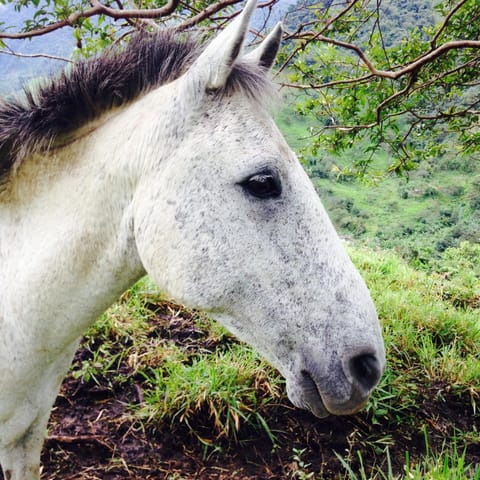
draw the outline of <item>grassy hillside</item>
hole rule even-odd
[[[360,180],[346,174],[353,158],[366,157],[368,145],[360,143],[342,157],[335,157],[326,152],[319,152],[314,156],[307,154],[303,160],[334,223],[342,235],[354,238],[374,247],[394,249],[401,255],[418,266],[432,267],[448,247],[457,247],[463,242],[467,241],[473,244],[480,242],[480,159],[475,157],[461,157],[454,145],[441,156],[422,163],[408,177],[384,176],[390,161],[385,155],[377,155],[366,179]],[[315,131],[315,121],[306,116],[295,114],[290,106],[278,113],[277,120],[291,147],[301,153],[308,142],[309,131]]]
[[[480,352],[480,311],[473,297],[459,305],[455,292],[469,289],[469,268],[465,268],[456,280],[415,271],[395,255],[363,249],[353,249],[350,254],[370,287],[382,321],[389,365],[380,386],[363,412],[352,417],[318,419],[291,406],[286,397],[283,379],[252,350],[197,312],[190,312],[161,298],[147,278],[135,286],[90,329],[77,356],[52,417],[44,459],[46,479],[199,479],[310,479],[314,480],[353,479],[480,480]]]

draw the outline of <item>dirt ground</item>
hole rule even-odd
[[[412,462],[425,451],[423,432],[412,430],[382,431],[382,425],[372,426],[360,415],[349,418],[331,418],[319,420],[308,414],[283,405],[278,408],[278,416],[275,421],[279,446],[275,448],[266,436],[255,437],[244,434],[245,439],[240,446],[222,445],[209,449],[182,428],[171,431],[145,431],[137,424],[125,420],[126,404],[135,400],[136,391],[113,392],[95,388],[84,388],[75,381],[68,379],[53,411],[49,435],[43,452],[44,478],[51,480],[98,479],[106,480],[137,479],[210,479],[214,480],[241,479],[247,480],[301,478],[294,472],[322,472],[325,479],[334,479],[345,472],[334,452],[354,456],[356,441],[366,463],[386,464],[386,456],[378,453],[380,443],[377,438],[389,436],[390,452],[395,469],[401,471],[407,449]],[[432,408],[420,407],[419,413],[430,426],[430,448],[439,448],[452,431],[454,423],[457,427],[472,418],[457,405],[448,401],[449,407],[436,405]],[[480,464],[480,445],[470,447],[467,462]],[[294,460],[294,452],[305,450],[300,459],[307,467]],[[477,431],[480,426],[477,418]]]
[[[129,480],[170,479],[253,480],[308,479],[308,472],[315,472],[317,478],[322,474],[324,479],[344,478],[345,470],[335,452],[351,461],[354,469],[359,467],[358,450],[366,467],[374,465],[388,467],[384,447],[388,445],[394,472],[401,473],[407,450],[411,464],[425,451],[425,437],[420,425],[428,428],[429,448],[440,451],[446,439],[451,437],[455,429],[480,432],[480,415],[473,415],[468,400],[446,394],[442,384],[424,391],[422,404],[417,406],[416,423],[408,425],[372,424],[372,419],[363,413],[350,417],[332,417],[320,420],[307,413],[291,407],[287,399],[283,397],[269,420],[269,426],[276,435],[277,443],[275,447],[265,432],[252,431],[242,427],[239,433],[239,444],[230,444],[224,440],[208,446],[201,442],[184,424],[145,429],[129,413],[128,405],[142,402],[142,385],[135,382],[122,387],[106,388],[92,382],[87,384],[69,375],[65,381],[52,413],[48,435],[42,457],[43,469],[42,479],[54,480]],[[194,330],[188,318],[172,323],[163,317],[162,332],[180,343],[192,342],[187,332]],[[480,465],[480,445],[469,445],[466,462]],[[196,432],[205,433],[202,437],[208,438],[209,418],[199,418],[199,424],[195,426]],[[77,354],[77,359],[90,353],[81,349]]]

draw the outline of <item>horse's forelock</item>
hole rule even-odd
[[[277,97],[277,91],[268,73],[267,69],[259,65],[246,61],[239,60],[234,66],[227,82],[222,92],[228,95],[239,92],[256,101],[264,105]]]

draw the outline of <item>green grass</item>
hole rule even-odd
[[[160,368],[154,367],[141,371],[146,380],[145,405],[135,413],[138,417],[161,425],[164,421],[187,424],[198,437],[207,444],[211,443],[211,438],[203,438],[197,427],[191,422],[201,414],[209,418],[209,430],[216,432],[216,438],[225,437],[234,440],[242,425],[257,428],[268,428],[260,412],[265,411],[269,403],[279,396],[276,385],[280,382],[268,373],[269,369],[259,359],[255,352],[240,345],[233,345],[226,350],[208,355],[198,355],[189,361],[185,358],[185,354],[177,348],[168,349]],[[262,386],[268,386],[268,392],[262,391]]]
[[[445,291],[449,286],[448,280],[413,269],[392,253],[378,253],[374,256],[370,250],[357,249],[351,252],[354,261],[361,271],[369,287],[384,325],[384,337],[393,361],[398,362],[403,374],[427,386],[436,382],[443,382],[455,390],[480,392],[480,326],[478,309],[458,308],[445,298]]]
[[[465,450],[459,452],[455,444],[449,447],[444,447],[439,454],[428,450],[428,439],[426,444],[427,452],[423,459],[418,462],[411,462],[407,451],[404,470],[402,473],[394,474],[388,450],[386,452],[386,466],[373,468],[373,472],[364,467],[364,461],[361,453],[358,453],[358,461],[361,467],[355,470],[351,466],[349,460],[337,454],[340,461],[346,472],[344,480],[397,480],[401,479],[410,480],[480,480],[480,467],[466,463]],[[314,476],[308,478],[315,480]]]
[[[362,422],[368,422],[372,429],[367,435],[359,426],[348,453],[339,452],[345,479],[479,479],[478,466],[469,465],[466,447],[480,443],[480,433],[466,421],[460,425],[446,418],[438,428],[426,419],[429,408],[441,410],[445,405],[460,406],[466,418],[478,416],[480,397],[480,310],[468,302],[460,304],[448,292],[459,288],[475,263],[467,262],[462,272],[452,279],[415,270],[394,254],[365,248],[350,248],[350,254],[369,286],[383,324],[388,361],[387,370],[366,408]],[[222,328],[201,314],[183,309],[163,299],[149,280],[145,279],[136,285],[91,328],[86,337],[89,354],[74,363],[74,374],[85,381],[106,385],[113,389],[141,384],[143,395],[142,402],[130,408],[129,415],[147,429],[158,430],[184,428],[210,449],[220,442],[231,444],[260,435],[271,440],[273,447],[280,441],[273,423],[280,409],[288,405],[281,377],[249,347],[239,343]],[[394,473],[385,458],[396,447],[397,437],[406,438],[415,432],[425,432],[426,452],[422,457],[405,447],[401,454],[405,460],[401,472],[397,465]],[[302,459],[303,448],[295,448],[296,478],[320,480],[323,476]],[[428,434],[435,435],[435,448],[428,445]],[[371,451],[379,455],[372,463]]]

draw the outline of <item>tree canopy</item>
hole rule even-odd
[[[303,90],[305,94],[299,105],[300,111],[314,113],[318,119],[318,128],[312,131],[314,147],[325,146],[338,150],[349,148],[360,136],[367,139],[365,153],[356,160],[354,167],[360,174],[368,168],[376,151],[387,148],[393,159],[390,169],[399,173],[414,168],[417,163],[426,157],[439,155],[453,141],[458,143],[459,152],[470,154],[479,151],[480,145],[480,4],[475,0],[446,1],[442,2],[378,0],[374,1],[351,1],[341,5],[327,1],[320,3],[299,2],[288,25],[296,29],[290,35],[293,41],[285,50],[280,70],[289,71],[287,86]]]
[[[439,155],[454,142],[460,153],[474,154],[480,151],[480,3],[476,0],[339,0],[297,0],[292,2],[285,18],[286,32],[277,73],[277,83],[297,94],[297,107],[300,113],[315,118],[309,131],[313,154],[325,148],[337,151],[347,149],[360,140],[367,146],[352,164],[352,172],[363,173],[367,171],[377,150],[387,150],[393,160],[388,170],[400,173],[413,168],[424,158]],[[133,30],[141,29],[172,28],[182,32],[193,28],[211,31],[222,28],[238,14],[242,0],[143,0],[136,2],[129,0],[100,1],[96,0],[0,0],[0,5],[14,6],[17,11],[29,13],[21,25],[12,25],[0,18],[0,53],[17,55],[9,41],[44,36],[58,29],[71,29],[76,40],[77,56],[90,56],[111,43],[125,41]],[[265,14],[252,31],[259,39],[263,36],[270,15],[285,4],[285,0],[260,0],[259,5]]]

